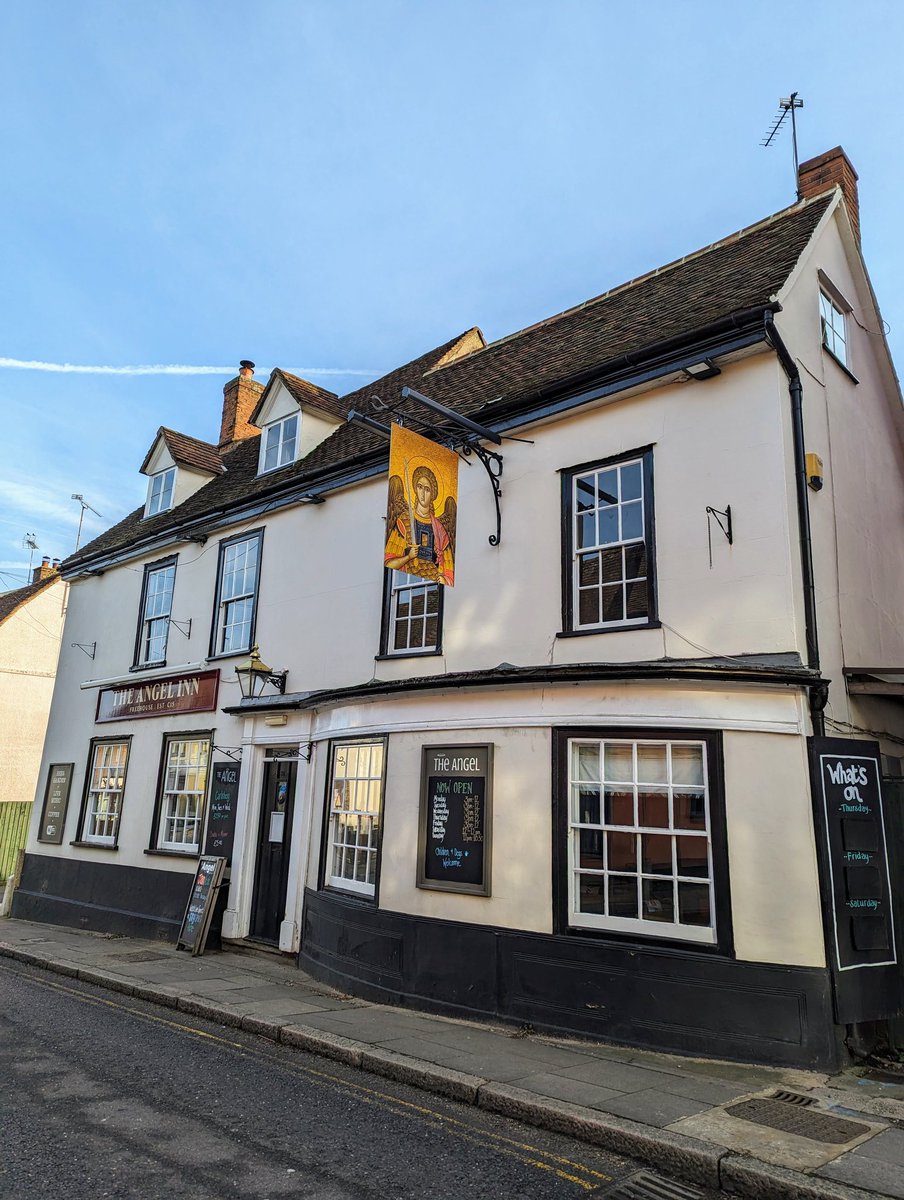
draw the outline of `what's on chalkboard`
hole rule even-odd
[[[190,950],[193,956],[203,953],[213,913],[214,906],[225,867],[225,858],[205,856],[201,858],[194,876],[188,902],[177,942],[177,948]]]
[[[421,888],[487,896],[491,894],[491,837],[493,744],[423,747],[419,823],[419,843],[417,885]]]
[[[240,772],[240,765],[235,762],[215,762],[212,767],[212,782],[210,792],[204,851],[205,856],[224,857],[226,868],[230,867],[233,850]]]

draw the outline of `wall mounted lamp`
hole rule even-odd
[[[258,645],[253,645],[249,659],[245,664],[236,667],[236,674],[243,699],[253,699],[261,696],[267,684],[271,685],[279,695],[285,693],[287,670],[277,672],[261,661]]]
[[[710,359],[705,358],[688,365],[683,368],[687,375],[696,380],[705,380],[721,374],[721,369]]]

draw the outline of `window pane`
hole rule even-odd
[[[602,599],[603,621],[608,622],[620,621],[624,619],[624,592],[622,584],[614,586],[605,586],[601,589]]]
[[[639,811],[639,824],[644,827],[663,828],[669,828],[669,815],[668,792],[644,790],[639,789],[638,793]]]
[[[626,782],[633,781],[634,776],[633,755],[633,745],[625,743],[616,743],[608,742],[605,747],[605,780],[613,782]]]
[[[598,515],[599,528],[598,537],[598,544],[603,545],[619,541],[618,516],[618,508],[613,506],[599,510]]]
[[[620,472],[621,478],[621,498],[622,502],[641,498],[642,492],[641,463],[635,462],[622,467]]]
[[[605,817],[607,825],[631,826],[635,825],[634,800],[633,789],[621,790],[607,787],[605,797]]]
[[[599,624],[600,619],[600,609],[599,605],[600,595],[598,589],[583,589],[579,591],[579,624],[583,626]]]
[[[638,918],[637,876],[630,876],[608,875],[608,884],[609,915],[614,917],[629,918]]]
[[[609,870],[628,873],[637,873],[637,854],[636,837],[633,833],[615,832],[606,833],[607,841],[608,858],[607,865]]]
[[[705,878],[709,877],[707,842],[704,837],[678,836],[676,840],[677,875]]]
[[[631,619],[639,619],[649,615],[649,597],[647,581],[634,581],[626,584],[626,618]]]
[[[641,502],[632,502],[622,506],[622,530],[621,535],[623,540],[635,539],[643,537],[643,511]]]
[[[600,824],[601,802],[600,789],[585,786],[575,789],[576,812],[575,819],[582,824]]]
[[[577,544],[578,548],[591,547],[597,544],[596,531],[596,524],[594,512],[579,514],[577,518],[577,531],[578,539]]]
[[[678,883],[679,919],[682,924],[686,924],[706,927],[711,924],[710,900],[709,887],[695,884]]]
[[[618,471],[614,469],[609,469],[597,475],[597,504],[601,508],[617,504],[618,498]]]
[[[598,782],[601,778],[600,749],[598,744],[578,744],[573,746],[573,774],[575,778],[582,780],[593,780]]]
[[[580,555],[579,560],[579,586],[583,587],[594,586],[600,582],[600,555],[595,553]]]
[[[582,829],[580,833],[580,853],[579,864],[582,869],[597,870],[602,870],[604,865],[603,860],[603,832],[595,830]]]
[[[605,876],[579,875],[577,878],[578,906],[580,912],[602,915],[605,910]]]
[[[643,543],[624,547],[625,579],[645,578],[647,573],[646,568],[646,548]]]
[[[705,830],[706,822],[704,792],[675,792],[673,797],[674,813],[674,824],[677,829]]]
[[[601,551],[598,556],[600,578],[603,583],[621,582],[623,575],[623,549],[619,547]]]
[[[667,835],[651,835],[645,834],[641,836],[642,850],[642,872],[648,874],[657,874],[672,875],[673,871],[672,856],[672,838]]]
[[[661,745],[637,744],[637,779],[639,783],[664,784],[668,783],[667,762],[667,749],[665,744]]]
[[[673,886],[671,881],[643,879],[642,883],[643,905],[643,917],[648,920],[670,922],[674,922],[675,918],[674,907]]]
[[[691,785],[702,786],[704,781],[703,770],[703,750],[702,746],[673,744],[671,748],[672,782],[676,785]]]
[[[592,477],[580,477],[575,479],[575,498],[577,509],[580,512],[595,507],[595,494]]]

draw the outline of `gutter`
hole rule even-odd
[[[766,309],[762,315],[766,337],[773,348],[788,379],[792,421],[794,465],[804,606],[807,666],[818,672],[820,668],[817,617],[808,488],[807,482],[803,417],[803,386],[799,370],[774,322],[774,310]],[[814,735],[820,737],[825,735],[824,709],[828,698],[828,683],[824,681],[810,688],[810,706]]]
[[[260,697],[221,709],[228,715],[248,715],[261,712],[293,710],[298,711],[379,697],[430,691],[519,685],[524,686],[575,684],[590,682],[663,680],[774,686],[811,689],[820,683],[819,673],[807,667],[746,664],[717,665],[711,660],[661,660],[618,664],[600,663],[518,667],[506,663],[490,669],[393,680],[373,680],[347,687]]]

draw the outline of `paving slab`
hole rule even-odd
[[[576,1067],[567,1067],[556,1071],[555,1073],[586,1082],[594,1082],[624,1092],[640,1091],[656,1087],[665,1090],[676,1076],[646,1067],[635,1066],[619,1062],[611,1062],[597,1058],[593,1063]]]
[[[853,1153],[848,1153],[818,1169],[816,1173],[818,1176],[878,1193],[882,1196],[904,1200],[904,1172],[900,1165],[866,1157]]]
[[[858,1147],[852,1154],[859,1158],[872,1158],[884,1161],[899,1168],[904,1179],[904,1130],[897,1128],[889,1128]]]
[[[625,1095],[620,1092],[594,1084],[570,1079],[551,1073],[539,1073],[520,1078],[515,1081],[517,1087],[534,1092],[542,1096],[549,1096],[560,1100],[593,1108],[600,1107],[604,1102]]]
[[[696,1101],[657,1089],[651,1089],[634,1092],[604,1102],[597,1106],[607,1112],[659,1128],[672,1126],[674,1122],[709,1109],[707,1102]]]

